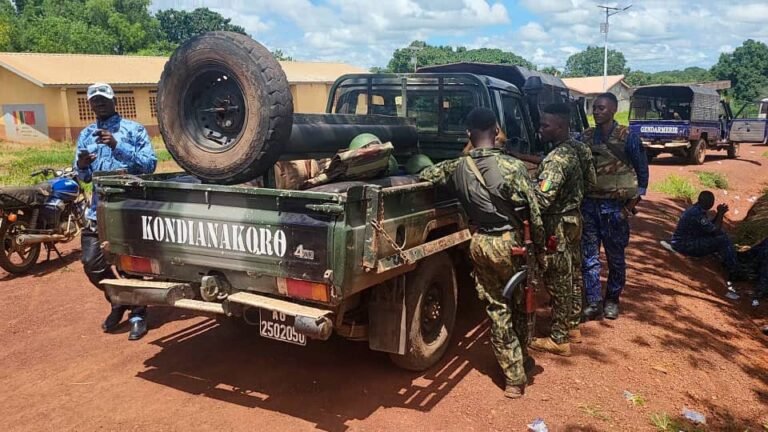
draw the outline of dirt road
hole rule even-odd
[[[574,347],[575,355],[566,359],[537,353],[537,369],[524,399],[513,402],[502,397],[502,379],[488,344],[488,326],[471,287],[463,287],[457,333],[452,347],[440,365],[421,375],[395,369],[384,354],[368,351],[366,344],[334,339],[302,348],[242,335],[212,319],[163,308],[150,309],[150,334],[139,342],[128,342],[126,326],[114,335],[101,334],[100,325],[108,310],[104,297],[87,282],[79,262],[79,246],[66,249],[65,259],[38,266],[34,274],[16,279],[0,271],[0,415],[4,430],[144,430],[161,431],[202,430],[221,431],[288,430],[365,431],[398,430],[524,431],[527,423],[541,416],[553,431],[613,431],[658,430],[648,421],[652,414],[668,413],[675,420],[684,406],[705,413],[710,430],[761,431],[768,418],[768,338],[758,335],[757,324],[766,323],[768,304],[752,310],[746,297],[736,303],[723,298],[723,282],[713,261],[687,260],[661,249],[657,240],[668,237],[683,206],[651,192],[633,223],[629,277],[620,320],[584,324],[585,343]],[[764,147],[743,147],[741,161],[712,156],[703,167],[679,167],[662,158],[651,168],[654,181],[670,174],[712,169],[726,174],[732,184],[727,198],[736,220],[747,211],[746,198],[760,190],[768,179]],[[633,404],[624,399],[625,390],[640,396],[644,403]]]

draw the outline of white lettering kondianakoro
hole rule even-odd
[[[142,240],[182,244],[209,248],[251,253],[249,254],[284,257],[287,247],[286,233],[279,229],[274,230],[236,224],[196,221],[162,217],[147,216],[142,215]]]

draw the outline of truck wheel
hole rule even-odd
[[[0,241],[2,245],[2,249],[0,252],[0,267],[13,274],[22,274],[27,272],[37,261],[41,247],[40,243],[22,247],[17,244],[16,240],[19,230],[27,226],[27,222],[23,221],[10,222],[5,220],[0,228]]]
[[[243,183],[264,174],[277,160],[291,133],[293,102],[286,76],[277,61],[266,48],[247,36],[229,32],[211,32],[190,39],[177,49],[166,64],[158,86],[158,122],[165,144],[175,161],[190,173],[206,181],[227,184]]]
[[[702,138],[697,143],[692,145],[688,150],[687,157],[688,155],[688,163],[695,165],[701,165],[704,163],[706,156],[707,141]]]
[[[439,361],[447,349],[454,330],[457,304],[457,285],[453,264],[448,254],[443,252],[424,259],[412,273],[406,275],[405,307],[406,313],[406,342],[404,355],[390,354],[392,361],[398,366],[407,370],[424,371]]]
[[[740,144],[738,143],[731,143],[727,150],[727,157],[730,159],[735,159],[738,157],[739,153]]]

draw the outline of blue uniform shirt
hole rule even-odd
[[[703,209],[700,205],[696,204],[684,211],[672,236],[672,244],[683,244],[690,241],[707,237],[711,237],[720,233],[721,231],[712,221],[708,216],[707,211]]]
[[[643,146],[639,136],[635,133],[630,132],[626,140],[624,150],[637,176],[638,184],[638,194],[642,196],[646,194],[649,181],[649,171],[648,160]],[[599,200],[600,213],[611,213],[619,211],[623,208],[624,202],[617,200]],[[604,141],[600,128],[595,128],[593,137],[596,144]],[[592,201],[594,200],[585,197],[585,201]],[[611,133],[617,124],[615,121]]]
[[[82,130],[78,138],[74,166],[77,171],[79,179],[85,182],[90,182],[94,172],[124,169],[129,173],[136,175],[153,173],[156,168],[157,159],[146,129],[139,123],[129,120],[123,119],[118,113],[105,120],[99,120]],[[99,129],[103,129],[112,133],[117,143],[113,151],[108,145],[97,143],[97,137],[92,134]],[[96,155],[96,158],[87,169],[78,169],[77,164],[78,154],[84,150]],[[96,211],[98,198],[95,192],[92,197],[91,206],[86,212],[86,217],[90,220],[96,220]]]

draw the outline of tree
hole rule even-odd
[[[732,92],[735,99],[739,101],[753,101],[768,95],[768,46],[764,43],[749,39],[731,53],[721,53],[718,63],[712,67],[712,74],[719,79],[732,81]]]
[[[399,73],[410,72],[414,71],[413,57],[416,56],[418,67],[445,64],[459,62],[475,62],[518,65],[533,69],[533,65],[523,58],[511,52],[503,51],[499,49],[482,48],[478,49],[468,49],[464,47],[438,46],[431,46],[422,41],[414,41],[408,47],[397,49],[388,64],[387,71]]]
[[[604,71],[604,49],[596,46],[589,46],[585,50],[570,56],[567,61],[565,69],[564,76],[571,77],[602,76]],[[615,75],[626,74],[630,72],[626,67],[626,59],[620,51],[608,49],[608,75]]]
[[[12,49],[11,40],[16,19],[16,14],[14,6],[9,0],[0,0],[0,51],[8,51]]]
[[[273,56],[279,61],[294,61],[293,57],[286,54],[280,49],[275,49],[277,50],[272,51]]]
[[[712,81],[715,79],[714,75],[708,70],[698,67],[690,67],[683,70],[663,71],[654,73],[650,73],[639,71],[632,71],[626,76],[625,81],[632,86],[638,86],[658,84],[687,83],[698,83]]]
[[[562,75],[562,72],[554,67],[550,66],[542,69],[541,68],[541,72],[555,76],[558,76]]]
[[[179,44],[191,37],[210,31],[228,31],[246,34],[245,28],[231,23],[231,19],[225,18],[217,12],[212,11],[207,8],[198,8],[191,12],[181,11],[171,9],[159,11],[155,16],[159,22],[160,28],[165,37],[165,39],[174,44]]]

